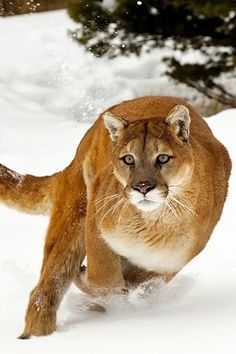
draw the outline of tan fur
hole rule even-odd
[[[227,193],[231,164],[229,156],[225,148],[213,135],[206,123],[190,105],[179,98],[167,97],[144,97],[122,103],[112,107],[100,116],[81,141],[74,159],[65,170],[52,176],[39,178],[19,175],[0,164],[0,200],[10,206],[16,207],[24,211],[41,212],[50,209],[51,216],[45,246],[43,263],[39,282],[31,294],[27,311],[25,328],[21,338],[27,338],[31,335],[44,335],[52,333],[56,326],[56,311],[67,288],[73,280],[83,291],[93,295],[99,295],[111,292],[126,292],[129,286],[134,286],[154,276],[160,276],[167,282],[186,264],[204,248],[221,214]],[[141,181],[149,181],[154,187],[144,197],[150,200],[138,200],[144,195],[133,188]],[[160,154],[166,154],[174,157],[165,165],[155,165],[156,157]],[[131,167],[126,165],[121,158],[130,153],[135,159],[135,165]],[[87,256],[87,268],[80,268],[86,254]]]

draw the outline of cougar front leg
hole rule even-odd
[[[125,282],[123,277],[120,256],[114,253],[101,237],[94,219],[88,215],[86,220],[85,237],[85,241],[87,260],[87,266],[74,280],[76,285],[84,292],[94,296],[101,296],[113,293],[121,293],[125,292]]]
[[[81,237],[81,233],[80,216],[76,210],[72,210],[69,214],[59,215],[58,209],[49,226],[45,248],[47,250],[47,243],[51,246],[45,254],[40,280],[31,293],[25,319],[25,327],[23,333],[19,338],[23,339],[28,338],[32,335],[38,336],[50,334],[56,329],[56,313],[63,296],[75,276],[76,270],[82,262],[84,255],[84,243]]]

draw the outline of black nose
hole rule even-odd
[[[138,191],[143,194],[145,194],[149,192],[150,191],[155,188],[155,185],[152,183],[148,181],[140,181],[138,182],[133,184],[132,187],[134,189]]]

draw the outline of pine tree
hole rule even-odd
[[[236,98],[216,81],[222,73],[235,73],[236,57],[236,12],[233,6],[234,2],[229,0],[202,0],[198,1],[172,0],[148,0],[144,1],[130,0],[116,0],[115,6],[110,8],[105,6],[102,0],[81,0],[69,5],[69,12],[71,17],[80,24],[76,31],[71,32],[73,38],[85,47],[89,51],[97,56],[106,55],[111,58],[121,55],[139,54],[143,51],[150,51],[154,48],[164,47],[167,39],[172,39],[173,48],[185,51],[190,48],[200,51],[206,59],[204,64],[190,64],[182,65],[172,57],[166,58],[168,69],[167,74],[177,81],[182,82],[215,99],[227,106],[236,106]]]

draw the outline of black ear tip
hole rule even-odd
[[[24,339],[22,340],[30,339],[30,335],[24,334],[25,333],[21,334],[18,338],[19,339]]]

